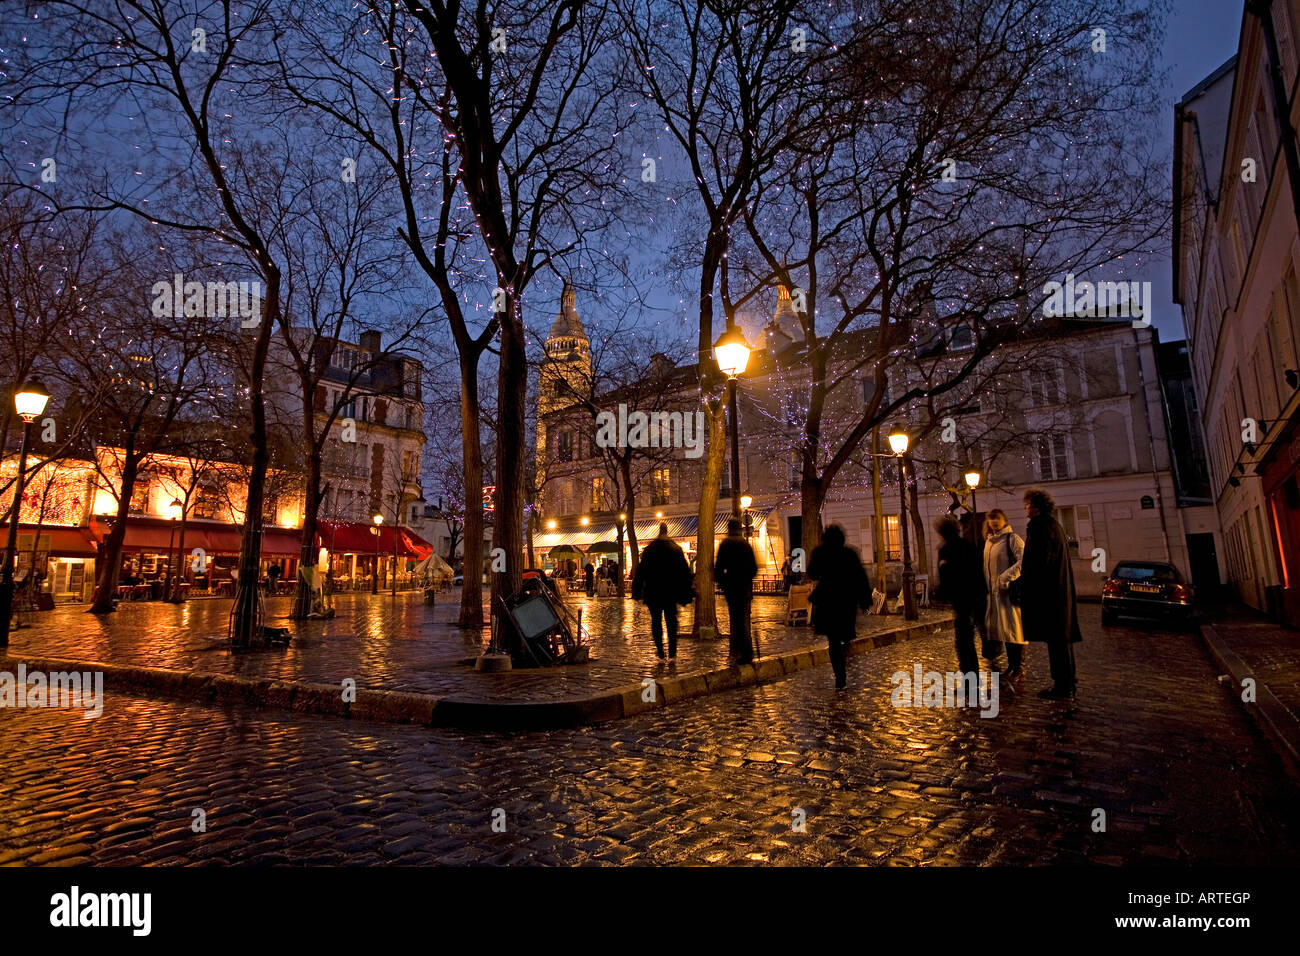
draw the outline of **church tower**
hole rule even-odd
[[[554,321],[545,344],[546,359],[540,367],[536,449],[539,472],[548,462],[547,419],[549,415],[585,399],[591,383],[590,345],[576,310],[574,289],[569,281],[564,281],[560,309]]]

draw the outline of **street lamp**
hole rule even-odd
[[[557,527],[557,522],[554,518],[547,521],[546,526],[549,531],[554,531]]]
[[[580,524],[584,527],[589,525],[590,521],[589,517],[583,515],[580,519]]]
[[[980,483],[982,477],[981,473],[976,466],[972,465],[966,471],[964,477],[966,483],[971,492],[971,509],[972,515],[978,514],[975,491]]]
[[[16,413],[23,419],[24,424],[17,475],[15,480],[13,501],[10,512],[7,540],[0,577],[0,647],[8,646],[8,638],[14,598],[14,572],[16,560],[18,525],[20,521],[26,464],[33,421],[44,412],[50,396],[38,381],[30,379],[13,394]],[[35,568],[31,571],[33,581]]]
[[[165,597],[169,602],[178,591],[173,568],[173,561],[174,553],[173,549],[175,538],[176,522],[183,512],[184,505],[178,498],[174,498],[168,506],[168,516],[170,529],[169,538],[167,577],[168,593]]]
[[[906,454],[910,444],[910,435],[899,425],[888,434],[888,443],[899,460],[900,512],[899,520],[901,532],[903,569],[901,582],[905,620],[916,620],[918,616],[915,603],[914,586],[914,576],[911,564],[910,545],[907,518],[907,507],[905,475]]]
[[[728,378],[728,415],[731,425],[731,484],[733,517],[739,521],[741,514],[739,479],[738,434],[738,422],[736,400],[738,377],[747,366],[751,350],[740,330],[730,325],[715,342],[714,357],[720,371]]]
[[[373,517],[374,526],[371,530],[375,536],[374,559],[374,565],[372,577],[372,594],[377,596],[379,567],[378,562],[378,558],[380,538],[380,529],[384,520],[382,514],[376,513]]]
[[[745,494],[740,497],[740,505],[743,512],[743,530],[745,539],[751,537],[751,530],[749,510],[753,502],[752,496]]]

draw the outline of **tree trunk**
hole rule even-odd
[[[185,558],[184,546],[187,523],[188,507],[182,511],[179,523],[176,556],[176,566],[171,584],[172,594],[168,595],[169,600],[178,603],[181,599],[180,586],[185,577],[185,569],[187,565]],[[188,506],[188,495],[185,502]]]
[[[881,481],[880,430],[877,426],[872,433],[872,496],[873,506],[874,550],[877,585],[882,592],[886,592],[886,566],[888,558],[888,547],[886,531],[887,526],[884,519]]]
[[[483,469],[479,430],[480,416],[477,370],[477,353],[469,357],[462,348],[459,353],[461,387],[461,419],[465,515],[462,529],[463,545],[463,576],[460,613],[458,623],[461,628],[481,630],[484,624],[482,588],[484,511],[483,506]],[[451,537],[451,553],[448,561],[455,566],[455,533]]]
[[[725,403],[714,398],[708,403],[709,432],[708,451],[699,507],[697,535],[697,555],[695,579],[696,592],[692,635],[698,637],[702,627],[717,628],[716,596],[712,574],[715,554],[715,546],[713,529],[722,473],[726,463],[726,442]]]
[[[103,614],[113,612],[120,571],[122,550],[130,512],[130,503],[140,464],[139,459],[129,447],[123,465],[117,513],[113,527],[105,540],[97,573],[96,587],[88,613]]]
[[[278,269],[268,263],[262,263],[266,282],[266,303],[256,337],[249,383],[252,429],[250,439],[253,449],[239,564],[239,579],[236,585],[235,605],[231,622],[231,642],[233,647],[246,648],[252,645],[259,618],[259,602],[258,585],[260,566],[262,518],[269,453],[263,383],[271,334],[280,317],[279,304],[280,278]]]
[[[320,505],[323,497],[321,489],[322,471],[322,452],[311,433],[309,440],[309,448],[304,498],[304,510],[301,534],[300,567],[312,571],[318,566],[319,549],[316,545],[316,538]],[[299,572],[294,605],[290,616],[294,619],[306,619],[311,612],[312,589],[303,575]]]
[[[520,438],[526,432],[524,402],[527,380],[525,337],[520,313],[521,303],[516,293],[512,294],[501,322],[501,349],[498,374],[497,477],[497,493],[494,512],[493,547],[504,552],[505,572],[491,574],[493,599],[518,593],[522,581],[520,563],[523,553],[524,448]]]
[[[909,479],[907,483],[910,515],[913,527],[914,563],[917,573],[928,574],[928,560],[924,524],[919,507],[919,501],[917,483],[915,475],[912,471],[909,460],[908,475]]]
[[[822,530],[821,523],[821,514],[824,501],[824,496],[821,483],[812,472],[812,462],[806,462],[804,475],[801,484],[801,539],[800,546],[804,549],[803,561],[805,570],[812,551],[820,542]]]
[[[623,477],[624,499],[624,511],[627,516],[626,523],[628,541],[630,556],[630,571],[634,577],[639,566],[639,545],[635,528],[636,505],[633,484],[631,479],[630,455],[624,457],[620,462],[620,467]],[[622,585],[620,581],[620,590]]]
[[[527,564],[528,568],[538,568],[535,558],[533,538],[535,533],[536,514],[534,509],[529,508],[527,512],[527,527],[526,542]]]

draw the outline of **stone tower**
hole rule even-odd
[[[574,289],[567,279],[563,287],[560,309],[554,321],[545,344],[546,360],[540,367],[536,450],[539,472],[548,463],[547,419],[550,414],[584,400],[591,383],[591,366],[589,341],[576,310]]]

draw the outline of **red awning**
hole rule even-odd
[[[40,538],[49,538],[49,557],[69,557],[92,558],[97,556],[95,538],[88,528],[55,527],[42,525],[39,529]],[[19,524],[19,536],[37,533],[37,525]],[[0,540],[7,539],[8,525],[0,525]]]
[[[240,554],[242,542],[242,526],[222,523],[189,520],[186,524],[184,546],[188,553],[199,547],[210,556]],[[123,546],[124,552],[141,551],[167,554],[169,546],[174,549],[179,545],[179,526],[165,519],[133,517],[128,520]],[[301,533],[295,529],[264,528],[262,533],[261,552],[264,557],[297,556],[300,552]],[[100,540],[105,539],[110,531],[106,522],[99,521],[92,530]]]
[[[390,555],[394,554],[394,529],[390,526],[379,526],[378,541],[374,532],[375,526],[358,522],[335,522],[318,520],[317,545],[327,548],[331,553],[342,554],[350,553],[363,555],[376,553]],[[422,560],[433,551],[432,545],[408,529],[397,529],[397,555]]]

